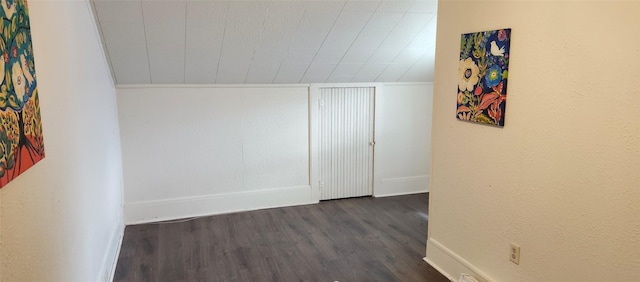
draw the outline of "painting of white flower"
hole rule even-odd
[[[511,32],[510,28],[463,34],[461,38],[461,47],[458,72],[457,108],[456,115],[457,119],[461,120],[502,127],[504,126],[505,114]]]

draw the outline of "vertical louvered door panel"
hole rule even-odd
[[[319,114],[320,156],[320,190],[322,200],[372,195],[373,172],[374,104],[375,89],[371,87],[349,87],[347,88],[320,88]]]

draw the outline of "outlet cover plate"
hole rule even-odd
[[[520,246],[517,245],[513,243],[511,243],[510,250],[510,254],[509,258],[510,260],[511,261],[517,265],[519,265],[520,257]]]

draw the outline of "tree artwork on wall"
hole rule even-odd
[[[0,0],[1,7],[0,12],[0,53],[2,62],[0,64],[0,73],[4,74],[0,79],[0,187],[4,186],[31,167],[45,156],[39,103],[29,19],[27,3],[23,0]]]
[[[505,114],[510,44],[511,29],[496,30],[464,34],[461,37],[461,42],[458,81],[457,108],[456,119],[503,127]]]

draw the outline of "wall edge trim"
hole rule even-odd
[[[115,231],[111,236],[107,251],[103,260],[102,268],[99,274],[102,276],[102,281],[108,282],[114,280],[116,268],[123,240],[125,228],[125,224],[121,221]],[[100,279],[96,279],[96,281],[101,281]]]
[[[393,86],[420,86],[418,85],[432,86],[434,82],[387,82],[383,83],[379,82],[346,82],[342,83],[308,83],[286,84],[119,84],[115,83],[115,88],[120,89],[130,89],[153,88],[279,88],[312,87],[322,88],[323,87],[331,88],[336,87],[370,87]]]
[[[387,83],[382,83],[382,85],[387,86],[418,86],[420,85],[433,86],[434,83],[432,82],[385,82]]]
[[[475,266],[433,238],[429,238],[427,241],[427,253],[424,259],[427,262],[433,267],[449,279],[453,281],[453,278],[458,276],[462,273],[472,274],[476,279],[482,282],[495,281]]]
[[[419,180],[429,179],[430,175],[426,174],[425,175],[421,175],[405,177],[385,178],[381,179],[381,181],[382,183],[397,182],[414,181]]]
[[[229,88],[306,88],[310,87],[310,84],[116,84],[116,89],[143,89],[166,88]]]
[[[125,203],[124,209],[125,213],[125,224],[129,225],[205,216],[280,207],[287,206],[293,206],[317,203],[317,200],[312,199],[312,193],[310,185],[303,185],[301,186],[296,186],[230,193],[178,198],[139,202]]]
[[[388,193],[378,194],[374,194],[373,197],[378,198],[390,197],[397,196],[409,195],[416,194],[429,193],[429,189],[423,189],[425,190],[411,191],[405,191],[394,193]]]
[[[85,1],[88,6],[90,16],[94,24],[92,26],[97,39],[100,50],[102,54],[102,59],[109,74],[109,79],[111,83],[113,89],[115,89],[116,83],[116,79],[114,70],[111,62],[109,53],[106,46],[106,41],[105,41],[101,26],[95,6],[95,1],[89,0],[90,1]]]
[[[423,260],[432,267],[439,272],[444,276],[451,281],[455,281],[455,278],[452,277],[447,273],[443,270],[437,265],[432,262],[426,257],[424,257]]]
[[[428,193],[429,189],[430,175],[422,175],[403,177],[385,178],[378,180],[374,180],[374,186],[373,197],[384,197],[405,195],[423,193]]]

